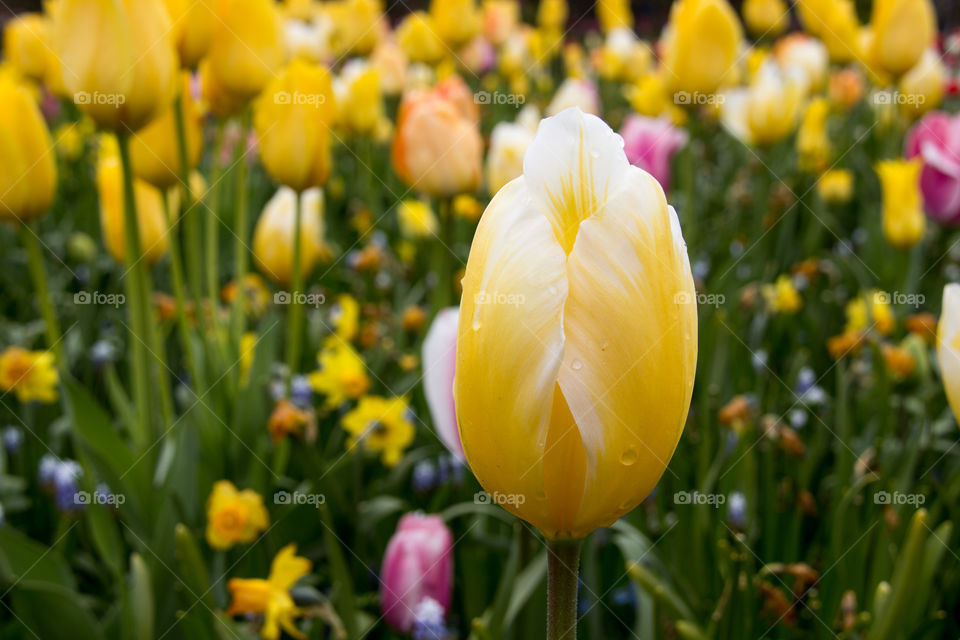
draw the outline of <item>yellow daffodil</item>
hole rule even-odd
[[[414,441],[415,429],[409,417],[410,413],[408,402],[404,397],[385,398],[377,396],[363,396],[353,410],[344,415],[341,425],[350,434],[349,443],[350,448],[360,445],[368,450],[380,453],[382,462],[387,466],[393,467],[398,463],[407,447]]]
[[[937,32],[936,13],[931,0],[874,0],[872,7],[871,18],[864,42],[864,54],[869,66],[896,77],[905,73],[919,62],[923,54],[933,43]]]
[[[278,8],[273,0],[219,0],[216,4],[217,14],[216,28],[206,58],[209,67],[208,74],[219,89],[243,105],[265,89],[282,65],[284,58],[283,32]]]
[[[100,204],[101,229],[105,245],[112,256],[119,262],[126,263],[125,222],[125,201],[123,189],[123,171],[116,149],[116,141],[109,137],[103,136],[96,173],[96,181]],[[148,263],[153,264],[165,255],[168,244],[169,217],[164,208],[162,193],[155,187],[142,179],[134,179],[134,190],[140,247]]]
[[[810,101],[803,115],[798,131],[796,142],[799,166],[805,170],[818,172],[824,170],[829,160],[830,152],[830,139],[827,127],[827,122],[830,111],[829,103],[825,97],[817,97]]]
[[[178,184],[181,178],[181,173],[175,109],[175,102],[171,102],[168,108],[150,123],[134,135],[131,140],[131,155],[135,175],[159,188],[164,189]],[[188,73],[184,72],[181,77],[182,114],[187,144],[187,152],[188,172],[198,165],[202,149],[202,112],[191,96]]]
[[[857,17],[856,8],[852,0],[798,0],[796,5],[802,25],[809,33],[821,39],[827,47],[832,61],[839,63],[844,63],[860,59],[859,48],[859,38],[860,24]]]
[[[779,276],[773,284],[764,285],[762,292],[769,308],[773,313],[786,314],[793,314],[799,311],[803,307],[803,302],[802,298],[794,285],[793,280],[789,275],[784,274]]]
[[[353,135],[374,138],[378,128],[385,118],[383,104],[381,97],[379,72],[376,66],[360,59],[355,59],[346,63],[335,85],[337,106],[339,113],[338,123],[348,135]]]
[[[788,26],[790,17],[789,10],[784,0],[744,0],[742,10],[744,21],[749,31],[754,37],[761,38],[767,37],[772,38],[780,35]]]
[[[461,438],[469,465],[487,492],[519,497],[504,506],[552,538],[580,538],[626,514],[648,495],[665,469],[683,430],[690,401],[697,351],[697,316],[693,280],[676,213],[668,205],[658,181],[626,160],[622,140],[601,120],[574,108],[542,121],[526,156],[523,175],[501,189],[487,208],[474,238],[463,282],[454,391]]]
[[[405,16],[398,26],[396,32],[397,40],[403,51],[412,62],[431,64],[438,62],[444,55],[446,50],[438,33],[432,17],[424,11],[416,11]]]
[[[960,424],[960,284],[952,283],[946,285],[943,292],[942,309],[937,329],[937,355],[943,386],[955,418]]]
[[[0,391],[14,393],[21,403],[31,402],[52,403],[58,400],[57,388],[59,377],[54,360],[54,354],[49,351],[29,351],[20,347],[12,346],[5,349],[0,355]]]
[[[597,16],[601,29],[604,33],[608,33],[614,30],[625,28],[632,31],[634,27],[634,20],[629,0],[605,0],[595,5]]]
[[[435,235],[438,225],[436,216],[428,203],[418,199],[407,199],[398,204],[397,212],[401,233],[408,238],[421,238]]]
[[[945,84],[947,80],[948,71],[943,63],[941,55],[934,49],[927,49],[918,63],[903,76],[900,81],[900,97],[902,110],[911,118],[918,118],[927,112],[938,108],[943,100]]]
[[[890,304],[889,295],[878,290],[872,290],[850,301],[845,308],[845,314],[847,321],[844,332],[847,334],[856,335],[862,334],[872,329],[884,336],[891,334],[897,324]]]
[[[41,13],[23,13],[5,23],[3,31],[3,59],[13,65],[21,75],[35,81],[43,80],[47,67],[47,54],[49,35],[48,19]]]
[[[331,409],[338,407],[347,400],[358,398],[369,390],[370,380],[366,372],[366,366],[361,356],[344,339],[337,336],[332,336],[326,339],[318,356],[319,369],[308,376],[308,380],[315,391],[325,396],[324,406]]]
[[[194,69],[206,54],[211,44],[218,24],[214,6],[217,0],[165,0],[174,29],[175,39],[181,66],[186,69]]]
[[[55,197],[57,180],[56,159],[49,130],[37,105],[27,88],[16,81],[11,74],[0,73],[0,221],[26,221],[37,217],[48,211]]]
[[[267,171],[278,182],[299,192],[322,185],[330,175],[330,127],[336,117],[336,106],[330,74],[324,67],[301,60],[295,60],[277,77],[271,81],[255,105],[254,125],[259,141],[261,159]]]
[[[761,146],[769,146],[781,141],[791,134],[796,127],[801,111],[804,94],[804,84],[796,75],[782,70],[775,63],[767,62],[758,72],[749,87],[735,89],[724,94],[724,100],[720,102],[722,120],[727,129],[746,144]]]
[[[431,0],[429,11],[441,39],[451,47],[461,46],[473,38],[478,32],[480,28],[480,14],[475,0]]]
[[[359,305],[356,299],[352,296],[348,294],[343,294],[338,297],[331,315],[331,321],[334,327],[336,335],[340,336],[343,340],[348,342],[354,339],[358,331],[359,315]]]
[[[669,23],[665,32],[662,62],[668,72],[665,77],[672,92],[699,93],[712,94],[723,85],[731,82],[736,76],[736,65],[743,36],[739,19],[726,0],[675,0],[670,13]]]
[[[848,169],[835,169],[826,172],[821,176],[817,183],[817,192],[824,201],[830,204],[845,204],[852,198],[854,185],[854,174]]]
[[[296,545],[290,544],[281,549],[274,559],[267,579],[251,579],[231,578],[226,585],[231,596],[231,603],[226,613],[229,617],[244,614],[263,615],[263,624],[259,635],[266,640],[279,640],[283,631],[299,640],[303,640],[307,637],[295,626],[295,619],[303,614],[295,604],[290,594],[290,590],[300,579],[311,571],[312,563],[305,558],[296,556]]]
[[[53,42],[57,57],[63,62],[62,82],[77,106],[100,126],[115,131],[138,130],[169,106],[176,92],[179,66],[172,24],[162,0],[60,0],[54,19]]]
[[[288,187],[281,187],[266,205],[255,226],[252,246],[255,262],[262,273],[271,280],[280,285],[288,285],[293,281],[294,269],[294,245],[298,198],[300,203],[301,244],[300,271],[305,279],[319,262],[330,256],[324,240],[323,193],[320,189],[310,189],[300,194]]]
[[[260,494],[250,489],[239,491],[229,480],[221,480],[215,483],[207,502],[207,519],[206,538],[208,543],[212,548],[220,550],[228,549],[236,544],[247,544],[254,541],[259,534],[269,526],[269,517]]]
[[[922,162],[918,157],[912,160],[889,160],[879,162],[875,167],[881,183],[883,203],[882,208],[883,231],[888,243],[897,249],[907,249],[918,243],[924,234],[926,220],[923,209],[919,180]]]

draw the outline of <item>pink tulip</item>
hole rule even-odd
[[[409,632],[413,626],[418,605],[428,597],[437,602],[445,612],[449,611],[452,594],[453,566],[453,536],[440,516],[409,513],[401,518],[396,531],[388,543],[382,567],[380,596],[383,615],[391,626],[402,632]]]
[[[936,111],[928,114],[913,126],[907,136],[905,154],[909,158],[920,156],[923,161],[920,183],[926,211],[929,216],[940,223],[955,225],[960,223],[960,117],[954,117],[944,112]]]
[[[627,118],[620,133],[624,140],[624,150],[630,162],[651,174],[665,190],[669,190],[671,178],[671,164],[673,155],[687,143],[689,137],[685,131],[674,126],[668,118],[652,118],[635,114]]]
[[[453,390],[456,356],[456,341],[459,311],[459,307],[450,307],[439,312],[431,325],[423,344],[422,354],[424,391],[436,434],[451,453],[462,461],[465,459],[458,428],[454,403]]]

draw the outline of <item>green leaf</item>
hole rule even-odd
[[[517,616],[524,607],[529,599],[546,578],[547,566],[547,559],[546,550],[537,555],[517,577],[504,620],[504,628],[511,628]]]
[[[129,591],[129,600],[131,625],[129,637],[133,640],[153,640],[155,623],[154,616],[154,600],[149,569],[139,554],[133,553],[130,560]]]
[[[102,640],[103,636],[98,622],[82,604],[79,593],[58,584],[25,580],[17,585],[12,594],[13,607],[22,624],[27,627],[34,636],[47,640]]]
[[[334,584],[336,585],[336,593],[333,599],[336,605],[336,609],[346,628],[348,638],[352,640],[358,637],[357,632],[357,621],[355,599],[352,580],[345,560],[340,547],[340,542],[335,535],[328,506],[324,504],[320,506],[321,521],[323,525],[324,545],[327,553]]]
[[[74,578],[68,566],[57,552],[27,537],[11,527],[0,527],[0,576],[6,589],[18,580],[28,579],[34,582],[52,583],[71,589],[75,588]]]
[[[889,596],[884,599],[876,615],[870,634],[871,640],[889,640],[893,638],[905,637],[904,620],[915,591],[923,565],[929,529],[926,523],[928,512],[924,509],[919,509],[913,515],[905,541],[899,553],[891,584]]]

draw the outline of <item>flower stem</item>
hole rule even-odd
[[[190,188],[190,174],[185,120],[183,111],[184,103],[182,91],[177,96],[175,106],[175,122],[178,148],[179,176],[183,201],[183,215],[185,242],[186,272],[188,288],[199,317],[199,313],[201,298],[201,285],[202,277],[199,208],[194,212],[193,195]]]
[[[439,233],[433,244],[432,267],[435,279],[432,300],[431,315],[434,315],[444,308],[450,305],[450,292],[452,240],[451,228],[453,223],[450,202],[446,197],[438,202],[438,213]]]
[[[148,375],[147,345],[145,340],[149,339],[146,326],[147,312],[144,285],[142,254],[134,188],[134,180],[130,155],[128,134],[120,132],[117,136],[123,175],[124,203],[124,227],[126,270],[124,278],[129,304],[131,338],[129,346],[131,350],[132,380],[134,395],[136,423],[131,426],[133,439],[139,451],[146,451],[151,446],[150,399]]]
[[[302,252],[302,210],[300,194],[297,193],[295,203],[295,221],[294,232],[291,293],[288,320],[287,353],[286,363],[289,371],[287,386],[288,393],[290,392],[293,377],[299,365],[303,327],[303,317],[304,309],[298,300],[303,286],[303,276],[301,268]]]
[[[186,311],[185,290],[183,268],[181,260],[179,230],[180,212],[175,210],[172,214],[173,221],[168,236],[170,257],[171,282],[176,303],[177,319],[177,324],[192,383],[194,389],[204,389],[200,380],[200,373]],[[172,215],[169,209],[169,200],[166,190],[163,194],[164,208],[168,215]]]
[[[66,364],[63,359],[61,340],[61,332],[58,320],[53,309],[42,252],[39,245],[37,233],[24,222],[21,227],[21,238],[28,254],[29,269],[40,305],[45,325],[47,347],[54,353],[58,366],[65,368]]]
[[[244,282],[248,267],[248,237],[247,170],[246,145],[248,133],[250,129],[250,113],[248,109],[241,120],[240,137],[237,145],[236,178],[236,192],[235,245],[234,249],[235,271],[234,280],[236,287],[237,294],[234,298],[231,316],[231,326],[234,340],[238,346],[246,324],[245,312],[247,303]]]
[[[547,607],[547,640],[576,640],[577,631],[577,607],[578,573],[581,544],[581,540],[549,540],[547,544],[548,562]]]

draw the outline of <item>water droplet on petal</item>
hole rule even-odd
[[[571,368],[576,371],[578,371],[582,369],[583,365],[581,361],[576,359],[574,360],[573,360],[571,364]]]
[[[620,459],[621,464],[626,466],[630,466],[637,462],[638,458],[638,454],[637,450],[634,446],[630,446],[622,452]]]
[[[479,331],[480,330],[482,325],[479,319],[480,318],[474,318],[472,325],[472,329],[475,331]]]

